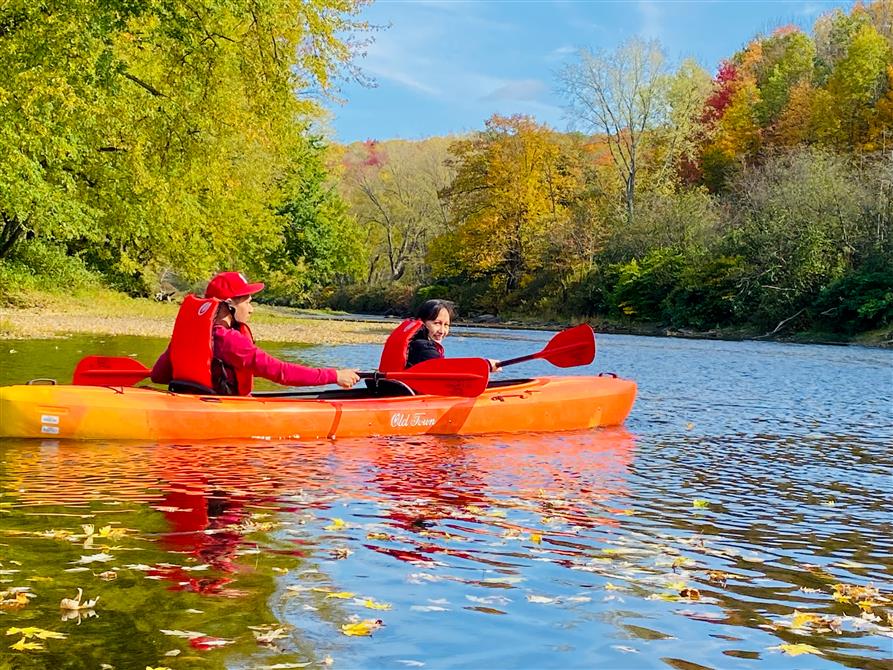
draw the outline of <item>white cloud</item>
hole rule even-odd
[[[562,60],[568,56],[575,54],[580,50],[577,47],[566,45],[554,49],[548,53],[545,57],[546,60],[552,62]]]
[[[536,79],[524,79],[509,81],[489,92],[480,99],[483,101],[505,101],[509,100],[526,101],[537,101],[542,93],[546,92],[549,89],[543,81]]]

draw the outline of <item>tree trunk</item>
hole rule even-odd
[[[3,212],[2,217],[3,226],[0,229],[0,259],[6,258],[11,252],[17,242],[25,232],[25,227],[18,219],[9,217]]]

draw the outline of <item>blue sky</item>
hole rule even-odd
[[[555,92],[556,72],[565,63],[573,61],[579,48],[610,50],[629,37],[658,38],[672,63],[692,57],[710,72],[757,34],[767,34],[780,25],[795,24],[810,32],[815,18],[838,7],[848,12],[853,2],[802,0],[719,0],[715,1],[669,0],[600,1],[596,0],[378,0],[364,10],[362,18],[383,28],[374,33],[374,41],[356,64],[378,84],[373,89],[351,82],[342,82],[340,94],[345,103],[328,105],[332,114],[329,124],[335,139],[341,142],[397,138],[412,139],[478,130],[492,113],[525,113],[562,131],[568,127],[560,96]]]

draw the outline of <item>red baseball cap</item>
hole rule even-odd
[[[222,300],[250,295],[260,291],[266,286],[262,283],[249,283],[242,273],[234,272],[222,272],[213,277],[206,288],[205,293],[205,298],[214,298]]]

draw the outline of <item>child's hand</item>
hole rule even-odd
[[[490,371],[493,372],[501,372],[501,368],[497,366],[499,362],[493,359],[487,359],[490,366]]]
[[[359,381],[359,375],[357,370],[351,369],[340,369],[336,371],[337,376],[336,383],[343,388],[350,388]]]

